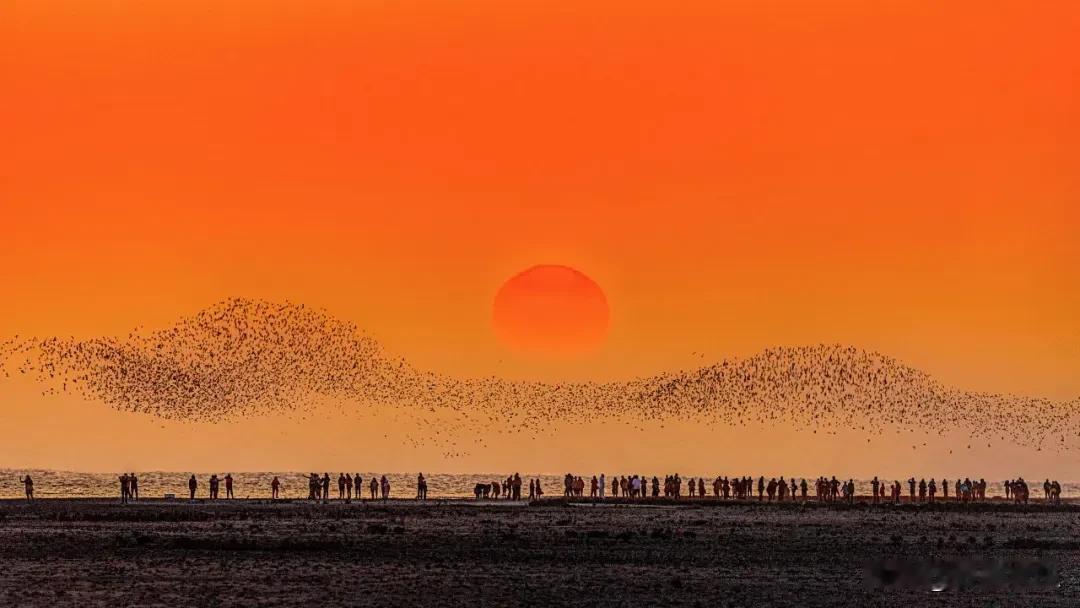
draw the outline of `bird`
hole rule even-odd
[[[216,421],[292,411],[307,425],[316,403],[330,398],[351,407],[390,406],[450,455],[462,452],[455,447],[478,436],[510,435],[528,438],[548,433],[554,424],[570,424],[608,417],[634,422],[692,420],[720,428],[786,421],[800,428],[835,436],[837,429],[857,429],[869,438],[886,432],[941,433],[943,429],[960,429],[973,439],[1004,436],[1016,444],[1041,448],[1050,436],[1050,444],[1068,448],[1065,437],[1080,437],[1080,401],[1055,401],[1038,397],[965,391],[945,386],[926,373],[887,355],[849,345],[829,344],[765,348],[749,357],[732,358],[615,381],[573,382],[512,380],[499,377],[460,378],[417,368],[402,357],[391,357],[370,333],[321,309],[294,303],[229,297],[161,329],[145,331],[139,326],[119,337],[15,337],[0,343],[0,366],[33,376],[59,393],[74,393],[120,410],[154,415],[164,420]],[[395,438],[415,443],[403,431]],[[24,358],[13,368],[8,362]]]

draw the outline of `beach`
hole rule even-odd
[[[146,500],[124,506],[114,499],[0,500],[0,605],[284,606],[311,603],[352,606],[428,605],[433,606],[646,606],[851,605],[1034,606],[1074,605],[1080,590],[1080,506],[1073,504],[1016,506],[999,500],[976,504],[898,505],[759,504],[700,500],[593,503],[546,499],[538,503],[458,500],[331,503],[249,500],[205,502]]]
[[[42,498],[106,499],[120,496],[119,472],[85,472],[39,469],[0,469],[0,500],[20,498],[24,495],[22,476],[29,475],[35,480],[35,496]],[[230,473],[218,471],[218,478],[230,474],[235,477],[235,498],[254,499],[271,498],[271,480],[277,476],[281,482],[280,498],[302,499],[308,496],[308,474],[294,471],[266,472],[235,471]],[[189,476],[194,473],[198,482],[198,496],[206,497],[209,477],[215,472],[138,471],[140,495],[146,498],[161,498],[168,494],[187,496]],[[429,487],[429,498],[472,498],[475,484],[503,481],[513,473],[426,473],[425,477]],[[384,476],[391,482],[393,498],[413,498],[416,494],[417,473],[399,472],[359,471],[359,475],[366,481]],[[546,497],[561,494],[564,486],[563,474],[521,473],[526,489],[529,480],[540,480]],[[1080,499],[1080,481],[1061,481],[1063,499]],[[1024,476],[1031,485],[1032,497],[1042,497],[1042,477],[1037,471]],[[988,480],[987,498],[1005,497],[1002,480]],[[871,492],[872,480],[855,478],[856,495],[866,495]],[[715,472],[681,476],[685,480],[704,477],[710,495]],[[331,475],[331,496],[337,497],[339,471],[333,471]],[[806,479],[813,494],[814,474],[795,478]],[[903,494],[907,496],[908,488],[905,475],[901,480]],[[602,470],[583,475],[587,483],[592,475],[600,476]],[[949,481],[954,484],[961,478],[951,474]],[[654,473],[660,480],[664,480],[664,473]],[[608,484],[615,474],[609,471]],[[936,479],[939,483],[945,480],[940,476]]]

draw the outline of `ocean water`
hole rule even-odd
[[[20,498],[25,495],[21,478],[28,473],[33,478],[35,498],[79,498],[120,497],[119,473],[90,473],[44,470],[20,470],[0,469],[0,498]],[[281,484],[279,492],[282,498],[308,498],[308,473],[288,472],[252,472],[222,471],[213,473],[221,477],[230,472],[234,479],[234,493],[237,498],[270,498],[271,480],[277,475]],[[510,474],[426,474],[429,498],[454,498],[473,497],[473,487],[478,483],[490,483],[503,480]],[[168,494],[187,498],[190,472],[136,472],[139,482],[139,492],[141,498],[161,498]],[[363,496],[368,497],[368,484],[373,477],[377,479],[385,474],[391,485],[391,498],[415,498],[417,473],[379,473],[355,471],[351,475],[358,473],[364,478]],[[562,493],[562,475],[523,475],[523,494],[527,495],[528,479],[540,478],[545,494]],[[208,497],[210,472],[195,472],[198,483],[197,497]],[[331,497],[337,497],[337,481],[339,472],[329,472],[331,477]],[[219,492],[224,497],[225,490],[223,480]],[[317,471],[320,477],[325,471]]]
[[[119,476],[123,473],[90,473],[44,470],[22,470],[0,469],[0,498],[20,498],[24,496],[22,477],[28,473],[34,481],[35,498],[96,498],[119,497],[120,491]],[[270,498],[270,481],[277,475],[281,483],[280,494],[282,498],[306,498],[308,494],[307,474],[294,472],[231,472],[234,479],[234,493],[237,498]],[[512,473],[464,474],[433,474],[426,474],[429,498],[472,498],[474,485],[502,480]],[[161,498],[168,494],[187,498],[189,472],[136,472],[139,479],[139,489],[141,498]],[[384,475],[391,481],[391,498],[413,498],[416,494],[416,474],[359,472],[366,482]],[[563,474],[523,474],[523,495],[527,495],[528,479],[539,479],[546,497],[562,495]],[[1080,498],[1080,482],[1062,482],[1062,498]],[[194,473],[199,483],[197,497],[207,497],[210,472]],[[988,480],[987,497],[1005,496],[1001,480]],[[1028,478],[1032,498],[1042,498],[1042,479]],[[870,495],[870,480],[856,480],[857,495]],[[337,472],[331,472],[331,497],[337,497]],[[711,476],[706,476],[706,491],[711,494]],[[908,485],[902,480],[902,496],[907,496]],[[952,496],[955,478],[950,478],[950,492]],[[585,476],[587,494],[591,473]],[[215,472],[221,478],[229,471]],[[365,482],[363,496],[368,496]],[[808,478],[811,488],[813,494],[812,478]],[[225,491],[222,483],[221,496]],[[664,474],[655,474],[662,479]]]

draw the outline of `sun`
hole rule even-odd
[[[520,272],[506,281],[495,296],[493,308],[493,327],[500,341],[514,351],[548,355],[578,355],[594,351],[602,345],[608,329],[610,313],[607,298],[598,284],[583,273],[571,267],[560,265],[537,265]]]

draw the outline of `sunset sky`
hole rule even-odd
[[[453,375],[561,380],[624,378],[748,355],[770,346],[839,342],[888,353],[956,388],[1075,399],[1080,392],[1080,3],[1023,0],[991,3],[915,1],[506,2],[425,0],[179,1],[9,0],[0,4],[0,335],[121,335],[137,325],[155,329],[233,295],[303,302],[358,324],[415,365]],[[344,457],[339,447],[310,447],[319,433],[364,433],[371,451],[349,456],[391,470],[560,470],[572,466],[615,466],[625,454],[605,454],[578,428],[539,448],[505,444],[452,463],[393,441],[399,424],[377,412],[354,417],[345,406],[302,428],[281,417],[224,425],[165,424],[68,397],[42,397],[33,385],[0,379],[0,427],[22,429],[0,439],[0,467],[42,466],[96,470],[227,466],[246,469],[332,467]],[[569,265],[597,282],[610,308],[606,337],[597,348],[567,357],[510,349],[492,325],[494,298],[505,280],[537,264]],[[639,456],[642,462],[693,470],[696,457],[735,458],[697,428],[661,430],[702,441]],[[792,442],[775,462],[786,466],[798,451],[821,467],[845,454]],[[241,449],[227,440],[242,430],[255,436]]]

